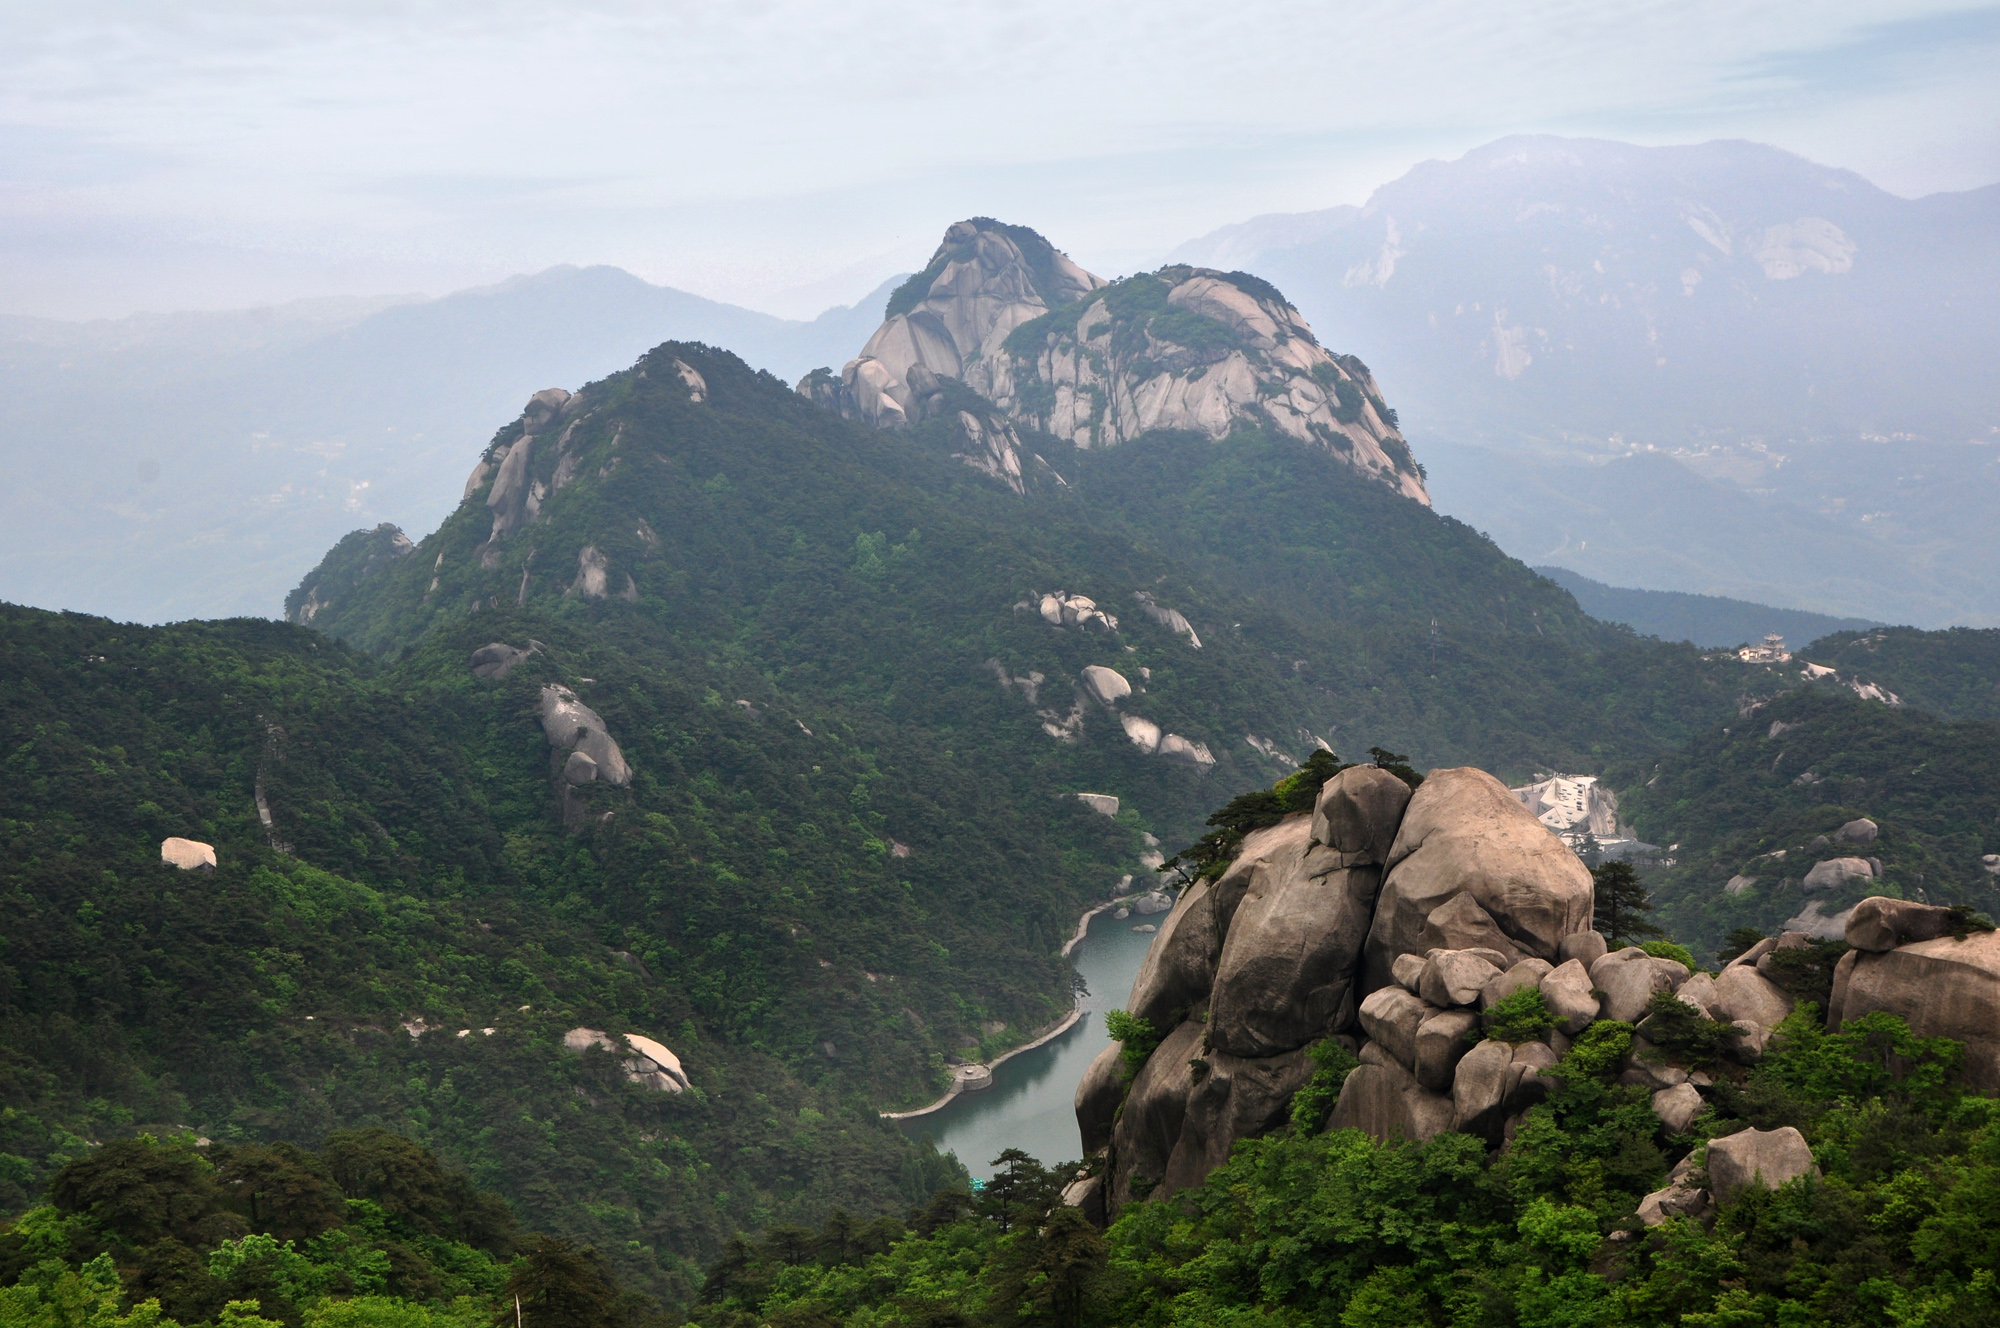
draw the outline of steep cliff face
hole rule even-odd
[[[807,377],[798,390],[846,414],[888,428],[955,414],[966,446],[961,458],[1021,491],[1038,458],[1023,446],[1017,428],[1030,429],[1087,449],[1114,446],[1154,430],[1192,431],[1218,441],[1240,428],[1258,427],[1332,453],[1360,472],[1423,504],[1430,502],[1422,474],[1365,363],[1321,348],[1306,322],[1272,285],[1247,274],[1176,265],[1109,284],[1078,267],[1031,230],[976,218],[952,225],[931,264],[891,297],[885,322],[838,378],[824,372]],[[946,382],[956,379],[982,398],[974,410]]]

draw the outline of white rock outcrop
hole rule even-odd
[[[623,1068],[628,1080],[655,1091],[679,1094],[690,1087],[691,1082],[676,1054],[654,1039],[630,1032],[615,1040],[602,1031],[578,1026],[564,1035],[564,1044],[567,1050],[579,1054],[594,1046],[624,1057]]]
[[[168,837],[163,840],[160,847],[161,862],[181,870],[214,869],[217,865],[217,857],[213,845],[180,837]]]
[[[1201,649],[1202,645],[1198,635],[1188,619],[1178,611],[1159,604],[1148,591],[1137,591],[1134,597],[1148,618],[1178,635],[1186,638],[1193,649]]]
[[[546,737],[553,748],[581,753],[593,764],[594,770],[588,779],[573,782],[603,781],[617,788],[629,784],[632,772],[618,745],[609,733],[602,718],[592,709],[580,701],[570,689],[559,684],[543,686],[540,697],[539,716]]]
[[[1099,665],[1087,665],[1081,671],[1084,687],[1099,704],[1110,707],[1132,694],[1132,686],[1126,678],[1115,670]]]

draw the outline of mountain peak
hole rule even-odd
[[[1085,449],[1113,446],[1155,430],[1189,430],[1219,440],[1240,428],[1255,426],[1324,449],[1359,471],[1424,504],[1429,501],[1420,472],[1367,367],[1355,357],[1329,354],[1278,288],[1250,274],[1179,265],[1110,283],[1083,269],[1030,228],[977,217],[951,225],[928,265],[890,295],[883,323],[839,376],[810,374],[798,390],[845,414],[889,429],[948,414],[960,419],[967,462],[1021,489],[1017,425],[1050,434]],[[961,381],[991,404],[984,422],[967,409],[963,395],[944,390],[944,379]]]

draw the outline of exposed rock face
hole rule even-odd
[[[1274,841],[1257,863],[1224,941],[1212,989],[1209,1038],[1216,1049],[1240,1056],[1268,1056],[1294,1049],[1353,1022],[1355,1002],[1352,979],[1380,886],[1379,867],[1328,868],[1315,875],[1309,853],[1311,819],[1301,814],[1281,827],[1287,835]]]
[[[594,1045],[624,1057],[623,1066],[627,1079],[655,1091],[678,1094],[690,1086],[690,1081],[678,1057],[661,1043],[643,1035],[628,1033],[616,1041],[601,1031],[578,1026],[565,1033],[564,1044],[569,1051],[580,1054]]]
[[[1854,880],[1872,880],[1875,874],[1869,860],[1857,857],[1843,857],[1819,862],[1807,872],[1801,887],[1808,893],[1836,889]]]
[[[1086,1156],[1095,1154],[1110,1142],[1116,1115],[1123,1091],[1121,1049],[1116,1043],[1104,1048],[1085,1070],[1075,1095],[1075,1108],[1082,1136],[1082,1147]]]
[[[1470,767],[1432,771],[1412,797],[1389,854],[1384,884],[1367,947],[1363,990],[1373,990],[1391,981],[1391,965],[1396,954],[1424,951],[1437,942],[1425,938],[1431,914],[1463,895],[1487,916],[1515,953],[1510,959],[1530,956],[1554,960],[1563,937],[1589,928],[1592,904],[1592,879],[1577,857],[1493,776]],[[1456,925],[1470,914],[1463,904],[1445,918]]]
[[[1750,1129],[1709,1142],[1706,1162],[1711,1188],[1718,1203],[1726,1206],[1739,1192],[1755,1184],[1772,1190],[1802,1175],[1819,1174],[1809,1146],[1797,1129],[1788,1126],[1769,1131]]]
[[[609,734],[601,717],[578,699],[568,687],[552,684],[542,688],[539,713],[542,726],[551,746],[559,750],[570,749],[587,757],[596,766],[592,778],[621,788],[631,780],[631,771],[618,745]]]
[[[213,870],[218,864],[214,848],[210,844],[179,837],[170,837],[163,840],[160,849],[162,863],[173,866],[183,871],[201,869]]]
[[[471,653],[469,664],[474,676],[495,681],[505,678],[510,671],[537,651],[539,643],[531,641],[527,648],[518,648],[505,643],[496,642],[480,647]]]
[[[1119,701],[1131,695],[1132,691],[1130,682],[1115,670],[1099,665],[1087,665],[1082,670],[1083,684],[1093,698],[1107,707],[1116,705]]]
[[[1878,1009],[1902,1018],[1918,1037],[1951,1037],[1965,1043],[1964,1076],[1966,1083],[1985,1093],[2000,1091],[2000,932],[1979,932],[1961,941],[1947,936],[1900,945],[1885,952],[1854,951],[1843,957],[1828,1015],[1832,1028]]]
[[[1345,1082],[1331,1122],[1388,1137],[1423,1139],[1460,1127],[1499,1142],[1506,1119],[1544,1096],[1556,1054],[1548,1045],[1481,1042],[1481,1007],[1511,991],[1538,985],[1577,1030],[1599,1014],[1581,961],[1554,967],[1549,961],[1590,915],[1590,877],[1560,843],[1492,778],[1467,771],[1436,771],[1414,795],[1395,775],[1373,767],[1353,767],[1324,783],[1314,808],[1248,834],[1220,877],[1192,882],[1175,905],[1142,966],[1125,1009],[1159,1029],[1173,1029],[1144,1065],[1118,1118],[1114,1059],[1100,1056],[1078,1094],[1079,1123],[1086,1141],[1108,1137],[1106,1217],[1140,1193],[1163,1196],[1197,1183],[1227,1156],[1232,1143],[1284,1121],[1286,1099],[1311,1077],[1310,1048],[1329,1036],[1360,1047],[1361,1066]],[[1404,932],[1410,939],[1381,957],[1391,979],[1369,992],[1364,984],[1389,904],[1383,863],[1409,865],[1431,903]],[[1506,947],[1427,945],[1439,931],[1468,931]],[[1659,960],[1645,957],[1644,981],[1668,980]],[[1546,860],[1551,846],[1574,866],[1575,876]],[[1477,903],[1483,890],[1498,915]]]
[[[1092,810],[1109,817],[1117,817],[1121,801],[1114,795],[1095,793],[1076,793],[1076,798]]]
[[[1303,318],[1272,286],[1247,275],[1176,266],[1109,285],[1074,264],[1032,231],[982,218],[953,224],[929,265],[891,298],[884,322],[838,379],[809,375],[800,392],[879,427],[897,427],[948,411],[958,414],[968,462],[1021,490],[1018,439],[996,448],[991,436],[1013,424],[1040,430],[1086,448],[1111,446],[1156,429],[1192,430],[1217,440],[1248,424],[1318,446],[1418,502],[1429,502],[1420,474],[1366,365],[1321,349]],[[980,421],[938,385],[944,379],[959,380],[993,405],[993,417]]]
[[[1879,953],[1890,951],[1903,944],[1934,940],[1947,934],[1952,926],[1950,912],[1947,908],[1882,897],[1872,897],[1859,902],[1849,914],[1845,930],[1845,940],[1856,950]]]
[[[1141,607],[1143,613],[1154,622],[1187,639],[1192,648],[1201,649],[1201,642],[1194,628],[1179,611],[1159,605],[1148,591],[1137,591],[1134,597]]]
[[[1674,961],[1657,959],[1637,947],[1627,947],[1599,958],[1590,968],[1590,978],[1594,987],[1603,993],[1601,1017],[1624,1022],[1635,1022],[1642,1017],[1654,993],[1674,991],[1688,975],[1688,970]]]

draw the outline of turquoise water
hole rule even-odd
[[[976,1179],[992,1176],[991,1160],[1007,1147],[1019,1148],[1047,1164],[1077,1160],[1083,1150],[1074,1115],[1074,1092],[1085,1069],[1109,1040],[1104,1029],[1104,1012],[1123,1006],[1154,934],[1132,932],[1133,925],[1161,922],[1165,915],[1143,918],[1135,914],[1119,922],[1106,912],[1092,919],[1085,939],[1070,956],[1089,988],[1081,1000],[1085,1015],[1064,1034],[1041,1047],[1008,1060],[994,1071],[994,1087],[982,1092],[961,1095],[941,1111],[900,1123],[911,1137],[932,1136],[942,1150],[953,1151]]]

